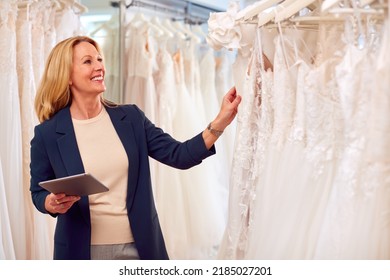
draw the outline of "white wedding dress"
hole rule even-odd
[[[188,205],[184,199],[185,188],[181,185],[180,176],[181,171],[162,164],[158,164],[155,169],[156,175],[156,184],[153,189],[156,206],[168,254],[171,259],[186,259],[190,258],[191,244],[188,239],[188,232],[191,221],[187,219],[186,210]],[[156,60],[159,70],[153,73],[153,77],[156,88],[156,96],[158,104],[158,121],[157,125],[166,132],[174,136],[173,124],[176,108],[178,105],[173,60],[170,54],[166,49],[166,43],[165,38],[158,42],[159,48],[156,55]]]
[[[22,146],[20,101],[18,91],[18,84],[16,68],[16,32],[15,28],[16,20],[16,5],[8,2],[0,2],[0,22],[1,20],[0,29],[0,59],[3,63],[0,63],[0,83],[2,86],[1,96],[0,121],[0,157],[4,182],[3,195],[5,204],[1,203],[2,215],[8,215],[8,221],[6,218],[2,219],[2,227],[4,235],[2,235],[2,241],[4,245],[5,257],[8,259],[26,259],[26,240],[24,203],[24,194],[22,157]],[[12,237],[8,234],[10,229]]]
[[[225,259],[388,259],[390,252],[389,190],[390,172],[388,161],[390,129],[389,112],[389,56],[387,51],[389,44],[388,29],[379,35],[381,40],[374,40],[363,47],[355,42],[355,38],[335,25],[323,25],[318,33],[300,36],[297,30],[280,29],[275,41],[274,73],[264,72],[260,56],[262,44],[261,40],[254,45],[252,57],[246,70],[247,76],[243,83],[238,83],[238,89],[244,93],[238,116],[238,125],[231,183],[228,224],[219,256]],[[235,72],[240,73],[239,63],[242,57],[238,56]]]
[[[259,88],[256,85],[255,67],[259,62],[258,49],[254,48],[255,51],[251,53],[251,49],[254,45],[255,26],[243,26],[241,28],[241,35],[235,37],[243,39],[239,42],[242,44],[238,52],[236,60],[233,66],[233,75],[237,93],[242,96],[242,101],[238,110],[236,135],[235,144],[230,180],[228,218],[226,227],[218,255],[218,259],[240,259],[244,257],[247,238],[248,219],[251,214],[251,210],[248,206],[251,199],[253,182],[253,175],[251,171],[251,167],[255,154],[255,143],[257,138],[259,114],[259,105],[260,107],[258,92]]]
[[[208,158],[199,165],[187,170],[180,170],[181,196],[185,206],[184,209],[178,210],[183,212],[182,220],[177,221],[178,226],[183,222],[187,224],[188,228],[183,228],[188,242],[182,250],[182,255],[184,259],[215,259],[225,225],[224,214],[224,210],[221,206],[219,195],[222,187],[208,165]],[[198,117],[199,115],[194,99],[187,90],[185,83],[183,56],[179,49],[175,54],[173,59],[174,65],[177,99],[177,107],[173,123],[174,137],[182,142],[203,131],[205,124],[201,122]]]
[[[377,70],[378,54],[375,50],[377,46],[367,46],[361,50],[358,45],[349,42],[345,48],[345,54],[341,62],[335,69],[340,96],[340,104],[342,109],[344,126],[342,147],[340,161],[336,169],[325,218],[322,226],[315,257],[322,259],[390,259],[390,245],[389,188],[390,168],[385,155],[388,151],[389,127],[388,115],[389,93],[388,95],[389,76]],[[387,35],[385,31],[381,47],[388,49]],[[379,57],[388,62],[388,55]]]
[[[215,156],[208,158],[205,164],[209,165],[207,167],[218,181],[219,192],[216,197],[221,201],[217,204],[221,206],[221,211],[225,213],[224,221],[227,221],[228,198],[229,188],[229,181],[230,167],[231,165],[229,161],[229,149],[227,137],[229,137],[228,131],[232,128],[231,127],[227,127],[224,132],[223,137],[219,138],[215,145],[217,153]],[[207,47],[206,51],[200,59],[200,91],[202,95],[203,104],[206,120],[213,121],[218,114],[222,103],[218,99],[215,80],[216,78],[216,65],[214,51],[209,47]],[[217,186],[215,186],[216,190],[217,192]]]
[[[38,12],[35,6],[18,10],[18,15],[16,28],[17,42],[17,62],[18,84],[21,111],[22,131],[23,170],[23,186],[30,186],[30,142],[34,135],[33,131],[35,126],[39,123],[33,107],[36,90],[34,71],[38,74],[39,69],[38,65],[33,65],[33,49],[32,45],[33,31],[32,27],[34,22],[31,17],[36,16]],[[33,217],[35,208],[32,203],[29,188],[25,187],[22,189],[24,197],[20,199],[21,204],[18,211],[25,211],[25,216],[27,217],[23,223],[27,238],[27,258],[30,259],[34,253],[34,240],[34,219]]]
[[[266,106],[266,101],[270,100],[273,117],[269,117],[271,125],[259,129],[267,132],[271,127],[272,133],[264,136],[269,139],[268,143],[263,141],[258,143],[258,149],[264,150],[265,156],[256,157],[255,164],[257,172],[256,189],[252,203],[253,214],[249,224],[249,234],[245,259],[311,259],[313,255],[330,185],[327,180],[329,176],[333,162],[332,143],[333,135],[328,128],[333,128],[337,113],[328,91],[321,87],[322,71],[316,71],[298,47],[300,37],[308,35],[285,30],[276,37],[275,44],[274,71],[274,81],[273,94],[271,98],[262,99],[262,106]],[[329,119],[324,116],[334,116]],[[327,134],[322,133],[327,130]]]
[[[1,235],[0,244],[0,260],[6,260],[15,259],[15,254],[13,246],[13,242],[12,233],[10,225],[11,224],[9,218],[10,218],[7,207],[8,204],[7,201],[5,186],[4,182],[2,162],[0,157],[0,216],[0,237]]]

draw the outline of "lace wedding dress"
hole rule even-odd
[[[346,45],[344,57],[339,65],[335,68],[340,97],[340,104],[342,109],[344,126],[342,147],[340,156],[340,160],[335,173],[328,205],[321,230],[315,257],[322,259],[390,259],[390,245],[389,186],[390,170],[386,154],[389,150],[388,142],[390,129],[388,117],[389,94],[387,88],[389,84],[388,66],[378,66],[384,61],[389,62],[389,56],[384,54],[383,49],[388,47],[388,34],[385,27],[381,43],[382,53],[378,56],[376,45],[367,46],[362,49],[350,42]]]

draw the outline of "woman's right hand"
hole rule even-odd
[[[53,214],[58,214],[56,213],[62,214],[66,213],[72,206],[74,203],[78,201],[82,197],[78,196],[67,196],[63,193],[57,194],[50,193],[50,194],[46,196],[45,203],[45,207],[47,211]]]

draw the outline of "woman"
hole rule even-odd
[[[41,123],[35,127],[34,137],[31,142],[31,191],[33,203],[39,211],[58,217],[54,239],[54,259],[169,259],[166,250],[153,199],[148,156],[175,168],[186,169],[201,163],[203,159],[215,153],[214,143],[235,117],[241,98],[233,88],[225,95],[220,111],[216,117],[203,132],[184,142],[177,141],[150,122],[136,105],[116,105],[103,99],[105,70],[101,51],[97,43],[89,37],[79,36],[64,40],[56,45],[49,56],[35,102],[36,112]],[[91,173],[109,187],[110,192],[81,197],[50,193],[37,184],[42,181],[83,173]]]

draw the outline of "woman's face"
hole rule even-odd
[[[91,44],[87,42],[81,42],[74,47],[73,54],[73,65],[71,75],[71,79],[69,83],[72,93],[73,94],[77,94],[86,97],[90,96],[91,94],[98,95],[105,91],[106,87],[104,81],[105,70],[101,55],[100,55],[95,47]]]

